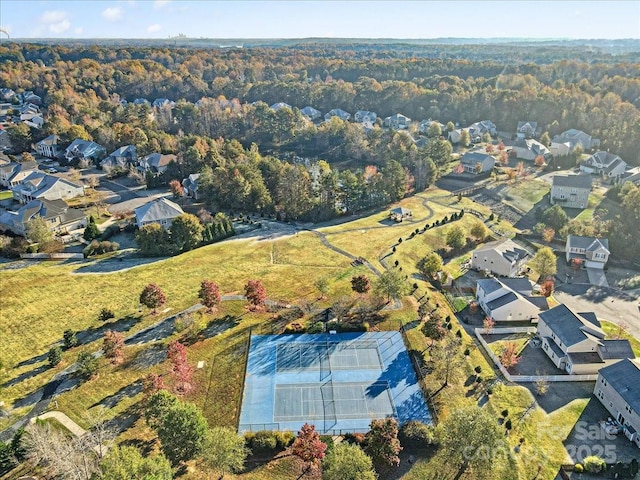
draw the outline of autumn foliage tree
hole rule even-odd
[[[487,333],[491,333],[491,332],[495,326],[496,322],[490,317],[488,316],[487,315],[483,321],[483,326],[486,332]]]
[[[265,303],[267,297],[266,295],[266,291],[260,280],[249,280],[245,286],[244,291],[245,291],[245,295],[250,305],[250,310],[256,310],[262,307]]]
[[[163,291],[156,283],[151,283],[146,285],[142,291],[139,298],[140,303],[148,308],[153,309],[153,313],[156,314],[157,313],[157,309],[164,305],[166,301],[166,297]]]
[[[517,352],[518,347],[516,342],[506,342],[500,356],[500,361],[504,367],[508,369],[513,367],[517,365],[520,359]]]
[[[105,332],[102,350],[103,350],[105,358],[110,359],[111,363],[115,365],[122,363],[124,352],[124,337],[122,333],[110,330]]]
[[[542,295],[547,298],[550,297],[553,292],[555,284],[553,278],[549,277],[548,277],[541,283],[541,287],[540,287]]]
[[[181,184],[178,180],[174,179],[169,182],[169,187],[174,197],[177,198],[181,197],[183,194],[184,190]]]
[[[206,307],[208,312],[211,313],[215,310],[216,306],[220,304],[221,300],[221,297],[218,285],[212,281],[204,279],[201,282],[199,291],[198,296],[202,304]]]
[[[542,231],[541,235],[544,242],[549,243],[552,241],[555,236],[555,231],[552,227],[547,227],[542,230]]]
[[[171,363],[171,372],[174,383],[174,391],[178,394],[185,394],[192,390],[192,384],[193,368],[188,362],[186,354],[186,349],[184,345],[177,341],[173,341],[168,346],[168,351],[167,355]]]
[[[162,376],[155,373],[149,373],[143,378],[142,383],[143,401],[144,399],[145,405],[150,396],[161,390],[167,390]]]
[[[368,277],[364,275],[360,275],[352,277],[351,282],[352,290],[356,292],[356,293],[365,294],[369,292],[371,287],[370,281]]]
[[[324,458],[327,445],[320,440],[320,436],[314,427],[316,426],[305,423],[301,428],[296,439],[292,445],[292,454],[298,457],[305,462],[306,466],[304,472],[308,471],[313,465],[317,465]]]
[[[372,459],[374,464],[382,466],[398,466],[400,461],[399,454],[402,448],[398,439],[398,424],[396,420],[391,418],[371,420],[370,429],[366,436],[366,446],[365,451]]]

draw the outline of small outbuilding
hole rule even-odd
[[[406,208],[402,207],[398,207],[391,210],[390,211],[390,219],[391,219],[397,222],[402,222],[404,219],[413,217],[412,216],[412,211]]]

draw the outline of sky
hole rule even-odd
[[[536,1],[518,0],[506,1],[459,0],[439,1],[355,1],[290,1],[140,0],[45,0],[0,0],[0,27],[13,38],[166,38],[182,34],[194,38],[296,38],[319,37],[350,38],[430,38],[451,37],[474,38],[568,38],[591,39],[640,38],[640,0],[612,1],[589,0],[585,1]]]

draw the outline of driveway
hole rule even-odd
[[[636,295],[605,287],[577,284],[564,284],[557,287],[554,296],[557,300],[577,312],[595,312],[599,319],[609,321],[618,325],[621,325],[631,334],[640,340],[640,298]]]

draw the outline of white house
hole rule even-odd
[[[67,148],[65,151],[65,158],[70,162],[76,159],[79,160],[90,160],[94,162],[102,159],[106,154],[105,148],[95,142],[79,139],[75,139]]]
[[[480,152],[467,152],[461,157],[460,162],[464,169],[464,171],[468,173],[479,174],[485,173],[491,171],[495,165],[495,158],[488,154]]]
[[[486,133],[491,134],[489,135],[494,136],[497,134],[497,130],[496,126],[492,121],[488,120],[485,120],[474,123],[468,127],[468,130],[472,140],[479,140]]]
[[[640,362],[636,360],[626,359],[603,368],[598,373],[598,378],[594,390],[595,395],[606,409],[611,413],[612,417],[623,426],[625,436],[640,448]]]
[[[602,368],[628,358],[635,358],[632,348],[628,340],[605,340],[605,334],[594,312],[576,313],[562,304],[540,314],[537,330],[537,336],[542,340],[542,348],[557,368],[565,371],[570,374],[595,374]]]
[[[53,134],[40,141],[36,143],[35,148],[37,153],[42,156],[50,158],[55,158],[63,152],[59,147],[60,137],[57,135]]]
[[[149,224],[156,223],[160,224],[163,228],[167,230],[171,227],[173,219],[180,215],[184,214],[184,212],[180,206],[164,197],[162,197],[147,203],[135,209],[134,211],[138,228],[142,227]]]
[[[34,171],[16,185],[12,187],[13,198],[17,200],[21,203],[26,203],[37,199],[56,200],[73,198],[85,195],[85,189],[84,185],[78,184],[62,178]]]
[[[341,109],[338,108],[330,110],[328,113],[326,113],[324,117],[326,121],[328,121],[333,117],[337,117],[344,121],[348,121],[351,117],[351,114]]]
[[[550,150],[543,144],[534,139],[529,138],[527,139],[521,138],[516,140],[511,148],[515,152],[518,159],[533,161],[536,157],[540,156],[545,157],[550,154]]]
[[[0,230],[5,231],[10,231],[17,235],[24,236],[27,228],[28,222],[37,218],[42,218],[45,222],[50,231],[55,233],[80,229],[86,227],[87,223],[86,216],[82,210],[69,207],[63,200],[33,200],[16,211],[8,211],[0,215]]]
[[[310,106],[306,106],[300,110],[301,114],[309,119],[309,120],[314,121],[320,119],[322,116],[322,112]]]
[[[627,169],[627,163],[622,160],[618,155],[603,151],[598,151],[592,155],[587,159],[580,163],[580,170],[586,173],[603,175],[609,178],[616,178],[622,176]]]
[[[427,120],[423,120],[419,123],[418,127],[418,131],[421,133],[426,134],[432,124],[437,124],[441,127],[440,128],[443,135],[446,131],[446,126],[439,122],[434,120],[428,119]],[[458,142],[453,142],[456,143]]]
[[[596,148],[600,145],[600,140],[594,138],[582,131],[575,129],[570,129],[560,134],[555,136],[552,140],[550,151],[553,156],[563,156],[573,152],[579,144],[585,151]]]
[[[528,278],[507,278],[501,279],[489,278],[477,280],[476,297],[478,303],[487,316],[497,322],[522,321],[537,321],[540,312],[548,310],[549,306],[547,300],[544,296],[533,296],[533,284]]]
[[[24,179],[32,173],[38,170],[38,164],[34,161],[21,163],[13,162],[3,163],[0,167],[0,185],[9,188],[16,186]]]
[[[271,109],[275,111],[285,108],[291,109],[292,108],[291,105],[288,104],[284,102],[279,102],[270,106],[270,110]]]
[[[516,134],[518,138],[525,139],[536,137],[535,136],[537,128],[537,122],[531,121],[518,121],[517,127]]]
[[[196,200],[198,199],[198,189],[199,187],[198,180],[200,176],[200,173],[194,173],[196,174],[191,174],[182,181],[183,193],[184,196],[190,197]]]
[[[475,249],[472,254],[471,263],[471,268],[478,270],[485,270],[499,276],[510,277],[515,277],[521,270],[531,253],[527,250],[510,239],[506,239],[487,243]]]
[[[383,122],[384,126],[395,130],[404,129],[408,128],[411,123],[411,119],[408,117],[399,113],[393,115],[385,118]]]
[[[575,175],[571,174],[569,175],[554,175],[552,178],[552,183],[550,195],[550,203],[553,205],[558,204],[563,207],[570,208],[578,208],[583,209],[587,207],[589,194],[591,190],[592,180],[590,175],[584,174]]]
[[[373,123],[376,121],[377,117],[377,113],[370,111],[358,110],[354,115],[354,121],[358,123],[363,123],[367,122],[369,123]]]
[[[568,235],[566,242],[566,261],[569,263],[577,259],[587,268],[603,269],[607,262],[610,254],[608,239],[604,238],[597,238],[572,235]]]
[[[135,145],[127,145],[118,148],[107,157],[100,162],[100,166],[104,169],[115,168],[124,168],[137,163],[137,153]]]

